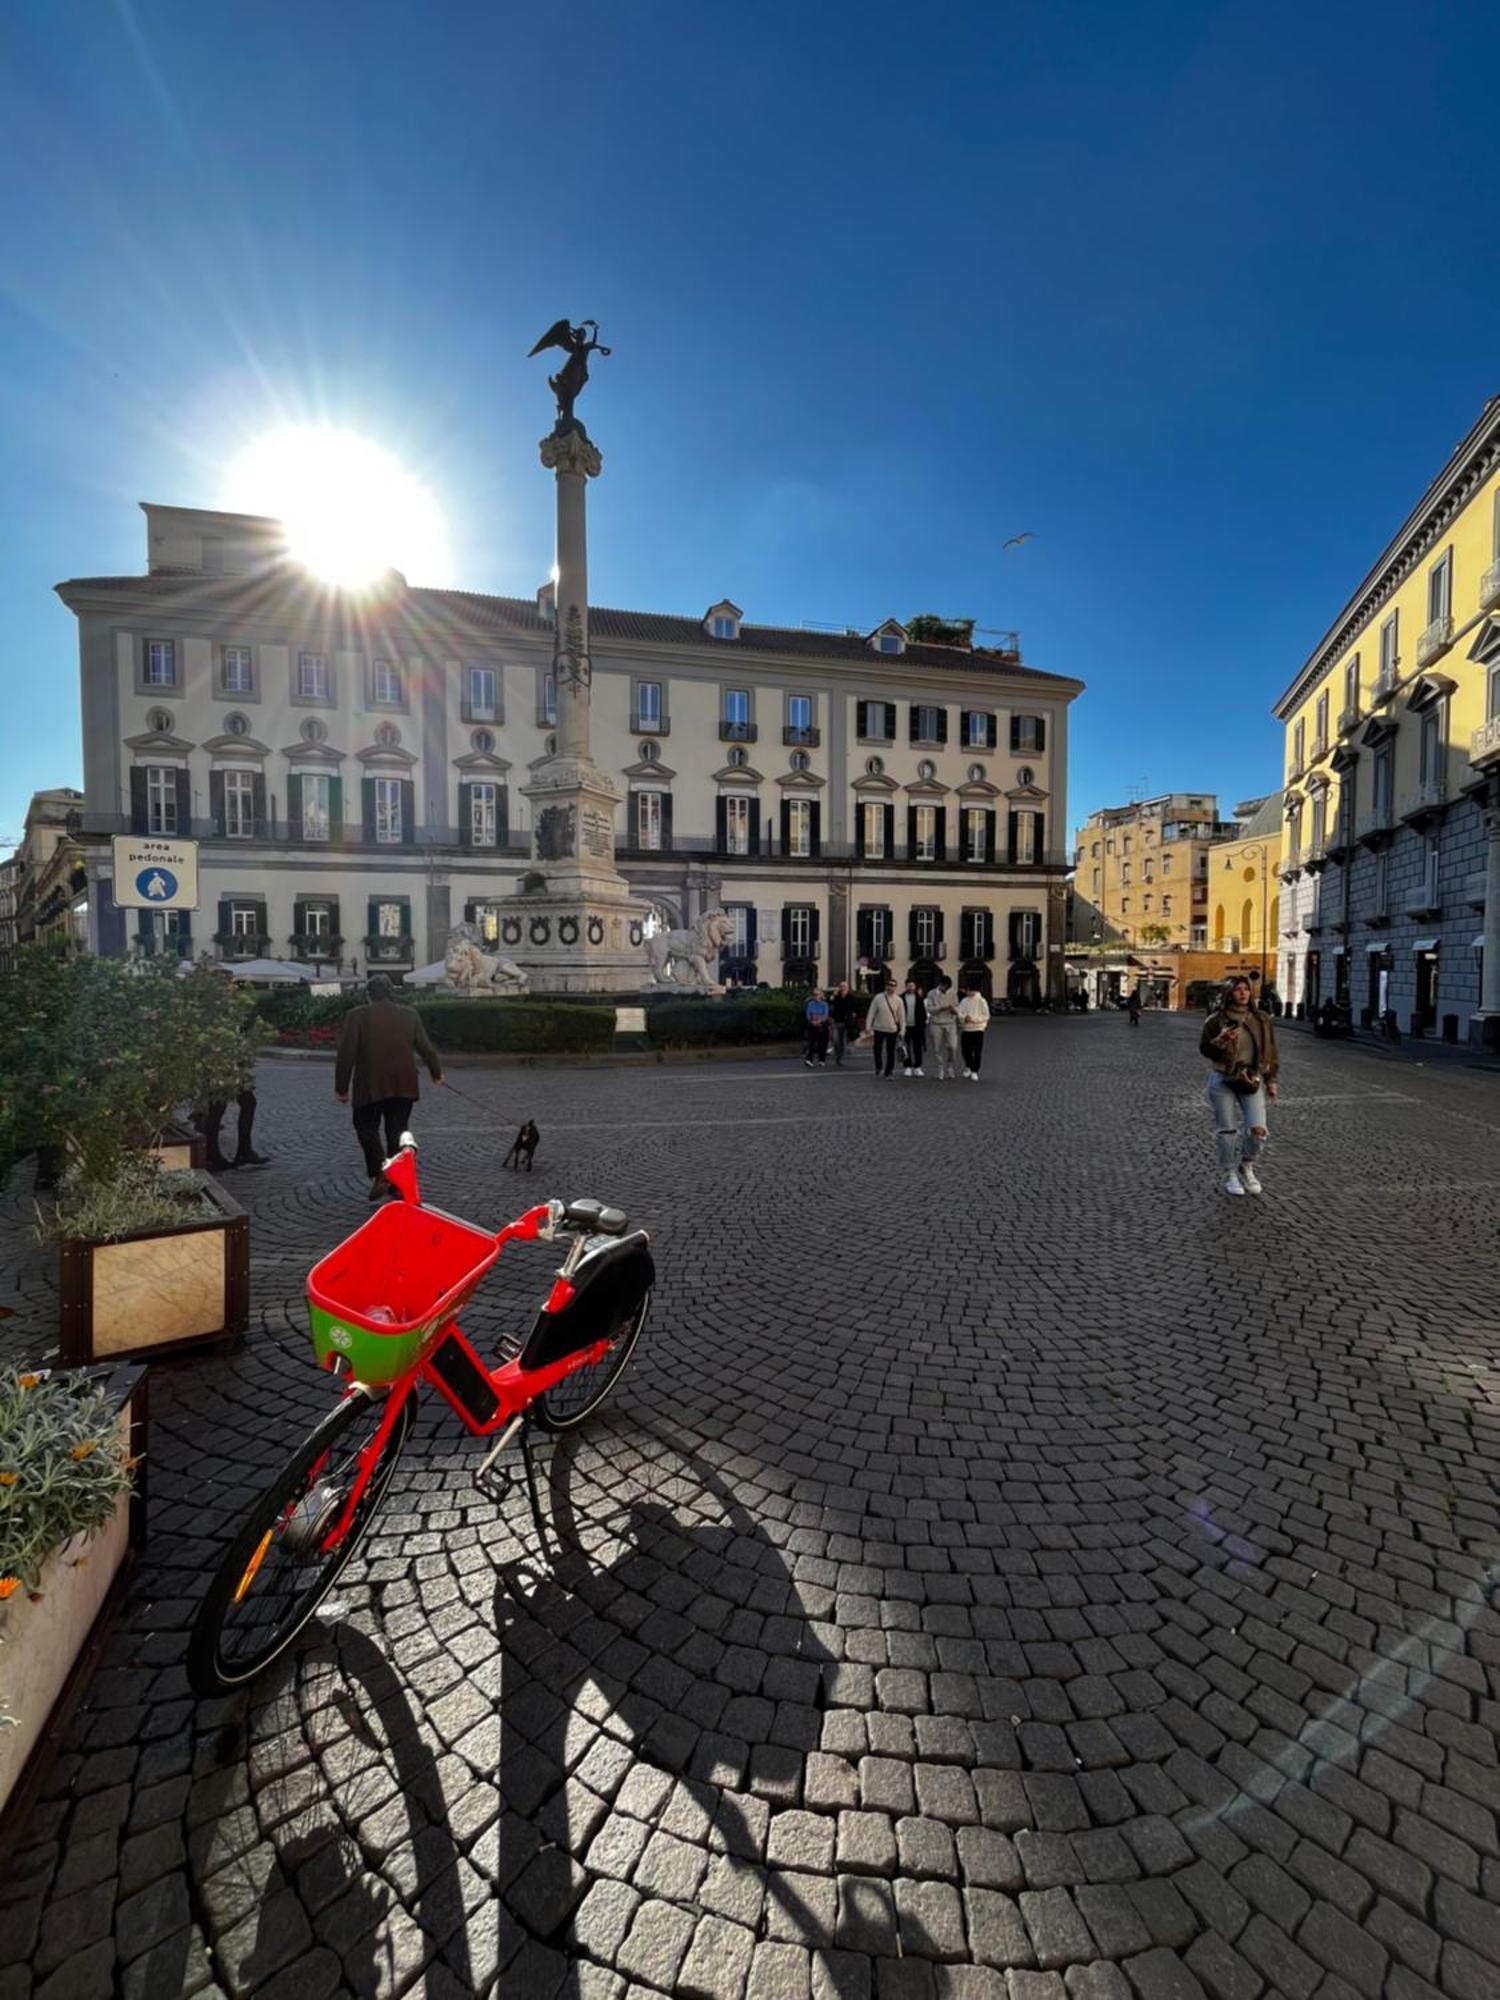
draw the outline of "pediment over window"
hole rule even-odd
[[[645,782],[658,780],[664,784],[672,781],[677,775],[674,769],[669,768],[656,759],[649,761],[638,761],[625,767],[623,774],[628,778]]]
[[[714,782],[724,787],[755,787],[764,782],[763,774],[748,765],[726,765],[713,774]]]
[[[789,793],[797,792],[811,794],[815,794],[825,786],[827,780],[809,770],[807,771],[790,771],[780,775],[776,781],[779,787]]]
[[[125,740],[127,747],[139,753],[160,753],[176,755],[187,755],[195,746],[190,740],[184,739],[169,731],[149,731]],[[236,742],[241,739],[229,739]]]
[[[1394,721],[1372,718],[1360,736],[1359,741],[1363,747],[1374,748],[1394,737],[1398,727]]]
[[[988,780],[968,779],[956,788],[956,795],[961,799],[968,801],[993,801],[1001,796],[1000,788]]]
[[[202,747],[215,755],[241,755],[261,760],[270,754],[269,747],[256,739],[244,735],[220,734],[206,740]]]
[[[1315,795],[1325,792],[1329,788],[1330,782],[1329,774],[1322,772],[1314,772],[1306,779],[1306,788],[1309,793]]]
[[[1047,792],[1033,784],[1014,788],[1006,792],[1005,796],[1011,802],[1024,807],[1040,806],[1046,802],[1049,796]]]
[[[904,788],[908,795],[917,798],[938,798],[946,796],[951,788],[934,778],[918,778],[908,782]]]
[[[1302,810],[1305,802],[1301,794],[1289,790],[1285,795],[1282,813],[1284,819],[1291,820],[1298,816]]]
[[[504,776],[511,767],[510,762],[492,752],[470,751],[453,759],[454,767],[461,772],[470,773],[478,772]]]
[[[900,788],[898,782],[887,773],[871,774],[866,771],[852,781],[852,789],[858,794],[869,796],[889,796],[895,794]]]
[[[1353,771],[1357,766],[1359,759],[1359,751],[1348,744],[1341,744],[1335,751],[1330,759],[1332,769],[1338,773],[1343,774]]]
[[[285,757],[305,764],[332,767],[342,762],[346,754],[322,742],[301,740],[295,744],[285,747],[281,753]]]
[[[400,746],[387,746],[373,745],[360,749],[356,754],[358,760],[368,767],[394,767],[413,768],[419,761],[414,753]]]
[[[1472,661],[1486,663],[1500,657],[1500,618],[1490,617],[1485,619],[1478,629],[1466,656]]]
[[[1450,695],[1456,690],[1457,682],[1450,677],[1441,674],[1427,673],[1420,676],[1412,685],[1407,695],[1405,706],[1409,712],[1421,712]]]

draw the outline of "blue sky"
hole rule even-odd
[[[728,594],[756,621],[861,624],[929,609],[1021,631],[1028,661],[1079,676],[1069,818],[1140,789],[1214,787],[1227,802],[1273,787],[1281,758],[1269,705],[1499,380],[1492,89],[1500,16],[1477,7],[947,4],[578,0],[571,6],[262,0],[253,10],[171,0],[11,0],[0,33],[0,431],[8,501],[0,552],[0,850],[33,788],[78,779],[76,632],[53,583],[142,567],[140,499],[222,505],[227,465],[244,442],[285,419],[323,417],[371,434],[413,466],[442,499],[454,574],[410,579],[529,593],[551,562],[547,485],[534,446],[549,419],[543,364],[525,351],[557,314],[595,315],[612,347],[581,407],[608,462],[590,516],[595,601],[693,613]]]

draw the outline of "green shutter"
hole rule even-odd
[[[287,779],[287,815],[289,840],[300,841],[303,837],[302,776],[292,772]]]
[[[341,777],[334,776],[329,779],[329,826],[330,844],[338,843],[342,839],[343,823],[343,782]]]

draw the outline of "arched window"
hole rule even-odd
[[[1241,932],[1242,948],[1246,948],[1253,931],[1254,919],[1253,905],[1251,899],[1246,898],[1242,907],[1242,915]]]
[[[1222,948],[1225,931],[1225,913],[1222,904],[1215,907],[1213,933],[1215,947]]]

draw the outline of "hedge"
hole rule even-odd
[[[653,1002],[646,1010],[647,1030],[651,1044],[660,1047],[734,1045],[798,1039],[805,1031],[805,1000],[789,994],[759,994],[744,999],[708,998]]]
[[[614,1008],[563,1002],[459,998],[423,1000],[416,1008],[438,1049],[454,1051],[534,1053],[580,1053],[611,1050],[615,1038]]]

